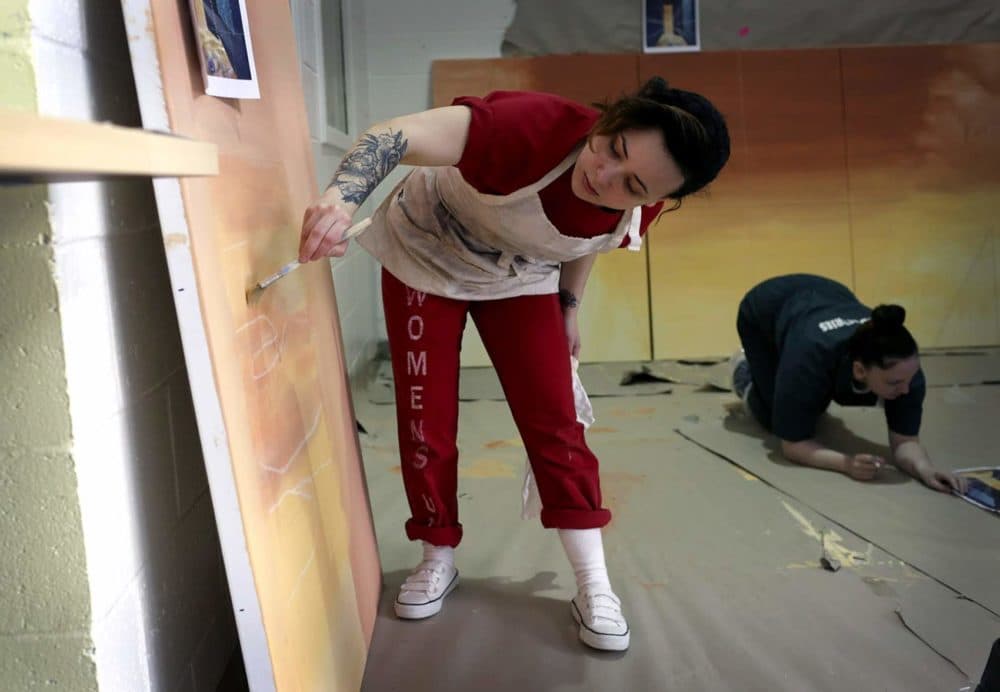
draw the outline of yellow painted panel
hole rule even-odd
[[[908,320],[922,348],[1000,344],[997,252],[995,246],[1000,214],[1000,141],[995,130],[1000,118],[1000,44],[975,45],[862,48],[843,51],[844,99],[853,220],[854,260],[858,294],[867,302],[898,302],[908,309]]]
[[[978,191],[915,194],[895,200],[855,204],[853,215],[854,255],[857,294],[867,304],[895,302],[907,308],[907,323],[922,348],[991,345],[1000,344],[1000,330],[997,323],[997,282],[996,225],[1000,210],[997,201],[1000,189],[987,187]]]
[[[713,206],[710,200],[695,199],[687,201],[680,211],[664,214],[649,233],[654,359],[729,355],[738,345],[735,325],[737,306],[744,293],[759,281],[780,274],[798,272],[817,273],[851,285],[851,257],[847,205],[820,205],[816,204],[745,206],[737,211],[727,205]]]
[[[1000,44],[867,47],[837,49],[641,55],[638,59],[640,82],[655,74],[708,96],[727,117],[732,139],[732,160],[704,198],[688,200],[680,213],[664,215],[648,236],[654,358],[724,355],[735,345],[734,311],[742,294],[757,281],[785,272],[813,272],[835,278],[856,289],[865,302],[895,299],[913,304],[911,319],[924,347],[1000,344],[1000,138],[995,135],[1000,116]],[[521,74],[509,83],[515,88],[544,88],[544,81],[530,81],[546,69],[525,70],[530,60],[476,66],[464,60],[459,77],[488,74],[490,88],[503,88],[503,73]],[[636,277],[610,269],[599,279],[604,295],[631,294],[631,287],[614,282]],[[618,353],[613,343],[598,348],[597,360]],[[607,340],[612,330],[597,330],[596,339]],[[594,341],[584,333],[585,358]],[[634,314],[628,325],[639,325],[641,317]]]
[[[647,255],[648,250],[644,242],[642,252],[616,250],[598,257],[581,303],[581,312],[579,319],[581,334],[581,362],[611,362],[649,360],[652,356],[652,346],[650,342],[649,297]]]
[[[725,356],[736,347],[735,314],[740,299],[756,282],[782,273],[815,272],[851,284],[848,184],[840,88],[840,60],[836,49],[802,51],[768,51],[642,56],[641,79],[657,73],[668,77],[676,86],[703,93],[726,115],[732,141],[730,161],[706,194],[686,200],[681,210],[663,215],[649,234],[654,358]]]
[[[648,284],[646,250],[645,245],[641,252],[619,250],[599,255],[587,284],[579,318],[581,334],[581,362],[613,362],[647,360],[651,358],[652,351],[650,342]],[[488,366],[490,362],[474,324],[470,318],[464,333],[461,362],[464,367]]]

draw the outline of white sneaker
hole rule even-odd
[[[444,598],[458,585],[458,570],[453,566],[439,561],[425,560],[414,569],[401,586],[394,605],[395,614],[402,619],[422,619],[437,614],[441,609]]]
[[[571,608],[574,619],[579,625],[579,637],[581,641],[592,648],[609,651],[624,651],[629,647],[630,639],[629,627],[622,612],[620,599],[606,587],[585,588],[571,600]]]

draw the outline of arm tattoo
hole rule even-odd
[[[341,193],[344,201],[360,205],[386,176],[400,163],[406,151],[408,143],[401,131],[394,133],[390,131],[376,134],[366,133],[346,155],[334,175],[329,187],[336,186]]]
[[[560,303],[563,309],[577,308],[579,304],[578,298],[573,293],[567,289],[560,289],[559,294]]]

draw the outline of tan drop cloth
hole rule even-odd
[[[396,590],[420,552],[401,532],[407,509],[398,470],[393,409],[357,395],[359,419],[369,432],[362,440],[386,583],[364,686],[366,692],[477,690],[712,690],[908,690],[958,690],[980,674],[975,658],[1000,632],[1000,618],[969,600],[950,610],[957,594],[948,583],[993,603],[995,587],[988,584],[997,567],[971,549],[1000,534],[996,518],[961,501],[932,493],[909,481],[866,486],[823,471],[802,470],[805,486],[784,483],[790,469],[768,458],[759,441],[725,428],[731,395],[678,384],[670,396],[594,398],[596,420],[587,437],[601,460],[605,502],[615,516],[604,537],[612,582],[624,602],[633,632],[632,649],[623,655],[592,652],[579,643],[567,604],[574,583],[555,533],[518,519],[523,451],[503,401],[464,402],[460,408],[459,500],[466,537],[456,553],[462,581],[439,616],[419,623],[395,620],[390,606]],[[945,466],[973,462],[978,450],[996,449],[1000,432],[987,416],[1000,387],[944,388],[929,400],[927,436],[933,457]],[[740,450],[776,488],[675,433],[679,427],[717,439],[754,440]],[[844,567],[834,574],[819,567],[820,532]],[[972,396],[979,405],[952,403],[944,397],[957,390]],[[920,638],[904,626],[897,609],[921,631]],[[850,420],[859,434],[871,434],[863,421]],[[802,487],[822,487],[821,499],[802,491]],[[879,530],[858,522],[870,514]],[[959,642],[948,633],[964,632]]]

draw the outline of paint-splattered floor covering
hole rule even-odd
[[[574,582],[555,533],[519,517],[524,453],[504,402],[485,400],[460,404],[460,505],[466,536],[456,555],[462,582],[438,616],[418,623],[396,620],[390,607],[398,585],[419,558],[419,548],[405,539],[401,525],[407,514],[399,472],[393,406],[374,404],[364,391],[354,392],[358,418],[367,431],[361,438],[386,583],[363,688],[367,692],[594,690],[741,690],[961,690],[978,680],[991,643],[1000,633],[1000,519],[889,471],[881,483],[861,484],[836,474],[790,466],[780,460],[725,392],[675,382],[669,394],[594,398],[597,421],[587,438],[601,460],[605,504],[615,513],[604,539],[612,582],[623,600],[632,630],[632,648],[624,655],[590,651],[578,642],[568,605]],[[996,464],[1000,443],[1000,387],[966,382],[990,380],[997,359],[990,353],[990,363],[937,355],[935,367],[925,358],[932,389],[925,412],[924,440],[936,464],[946,468]],[[828,434],[857,445],[885,444],[880,411],[833,409],[824,424]],[[832,573],[820,567],[820,536],[843,568]],[[970,362],[988,366],[978,374]]]
[[[659,395],[670,392],[672,384],[690,384],[723,390],[729,388],[729,366],[726,358],[708,358],[698,361],[667,361],[583,364],[579,368],[580,377],[590,397]],[[931,387],[976,384],[1000,384],[1000,350],[967,350],[963,351],[936,351],[922,354],[923,366]],[[460,401],[504,400],[504,395],[493,368],[476,367],[463,369],[459,392]],[[389,361],[380,361],[371,382],[359,395],[376,404],[394,404],[393,378]]]

